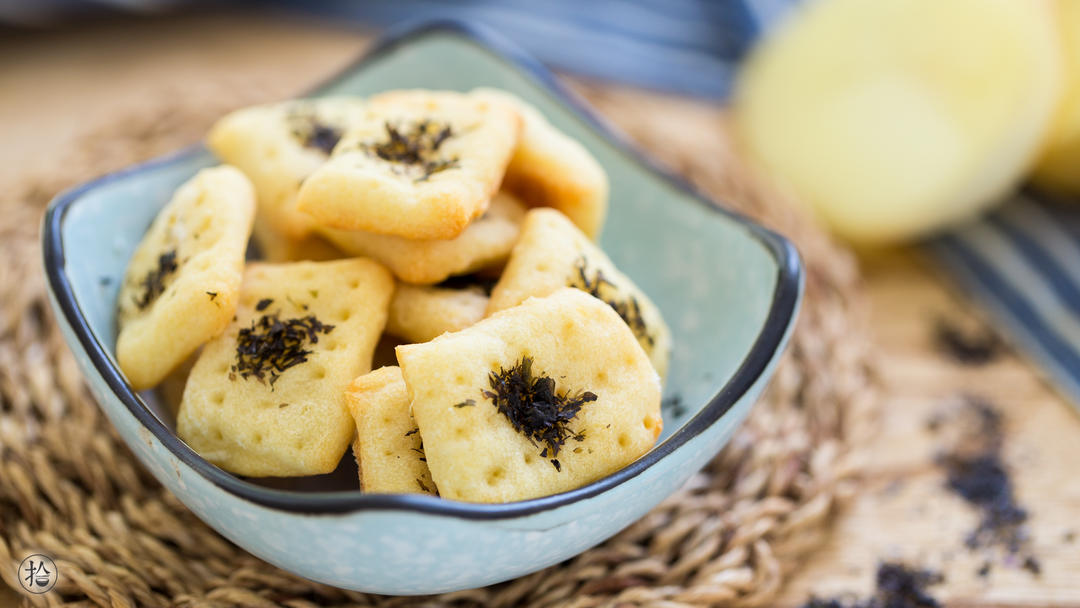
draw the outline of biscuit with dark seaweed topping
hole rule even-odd
[[[188,379],[176,423],[179,436],[204,458],[230,472],[251,476],[299,476],[329,473],[336,468],[354,435],[354,425],[345,405],[344,391],[352,380],[370,369],[374,349],[384,327],[393,286],[392,275],[375,262],[359,258],[334,261],[279,264],[248,264],[236,317],[223,334],[205,346]]]
[[[488,307],[489,314],[515,306],[532,296],[544,296],[566,286],[578,288],[607,303],[631,329],[662,378],[666,376],[671,345],[670,332],[657,307],[627,276],[618,270],[607,255],[559,211],[546,208],[529,210],[523,223],[521,236],[514,248],[500,279],[493,289]]]
[[[520,134],[521,118],[512,106],[494,99],[448,91],[409,90],[388,92],[370,98],[366,118],[346,132],[330,159],[305,180],[300,190],[298,208],[324,226],[345,230],[356,230],[416,239],[453,239],[486,210],[489,202],[497,190]]]
[[[243,269],[245,251],[255,212],[255,197],[251,182],[238,170],[227,165],[203,170],[181,186],[152,223],[130,259],[118,297],[118,333],[116,351],[118,364],[133,387],[140,391],[155,386],[203,344],[223,331],[236,309]]]
[[[328,97],[291,101],[245,108],[232,112],[216,122],[207,138],[207,146],[220,158],[242,170],[254,183],[258,202],[258,210],[254,232],[254,238],[264,260],[272,262],[331,259],[332,251],[312,235],[314,220],[296,208],[297,196],[302,182],[325,162],[345,131],[364,116],[365,101],[359,98]]]
[[[608,305],[578,290],[565,288],[544,298],[531,298],[461,331],[445,334],[427,343],[398,346],[396,350],[432,477],[442,497],[473,502],[508,502],[553,494],[585,485],[625,467],[651,449],[661,430],[659,378],[632,332]]]

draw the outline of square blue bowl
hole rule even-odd
[[[67,340],[99,405],[141,462],[193,512],[228,539],[268,562],[313,580],[338,587],[383,594],[423,594],[465,589],[508,580],[563,561],[599,543],[635,521],[676,490],[724,446],[764,388],[791,331],[802,293],[800,258],[789,241],[744,218],[711,204],[681,181],[656,168],[612,133],[530,56],[492,33],[461,22],[439,21],[403,29],[389,35],[367,55],[308,96],[340,94],[365,95],[394,88],[469,89],[483,85],[505,89],[536,105],[555,125],[584,144],[607,170],[611,183],[611,209],[601,244],[616,264],[656,301],[673,331],[674,348],[666,390],[667,401],[681,404],[664,410],[664,435],[651,451],[628,467],[589,485],[552,496],[505,504],[470,504],[421,495],[375,495],[353,490],[326,491],[271,488],[230,474],[205,461],[174,434],[174,420],[146,393],[136,394],[127,383],[115,362],[115,300],[127,261],[153,218],[178,186],[202,168],[218,163],[202,145],[106,176],[61,194],[51,204],[43,223],[44,260],[51,303]]]

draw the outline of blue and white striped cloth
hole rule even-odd
[[[587,76],[713,99],[725,99],[737,66],[756,38],[798,0],[364,0],[324,0],[316,3],[297,0],[271,0],[270,5],[344,22],[386,27],[412,20],[450,18],[476,22],[504,35],[551,67]]]
[[[1080,403],[1080,207],[1050,204],[1031,192],[1023,192],[1000,208],[983,217],[933,240],[927,244],[958,283],[998,321],[1003,330],[1040,365],[1075,403]]]

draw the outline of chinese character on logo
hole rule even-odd
[[[50,557],[40,554],[33,554],[22,561],[20,565],[20,582],[23,588],[30,593],[39,594],[49,591],[55,584],[57,580],[57,572],[56,565]]]

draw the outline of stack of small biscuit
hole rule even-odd
[[[670,334],[658,310],[595,244],[607,213],[608,181],[599,163],[584,147],[551,125],[534,107],[503,91],[480,89],[466,93],[418,90],[391,91],[368,98],[319,98],[242,109],[221,119],[209,133],[208,146],[226,164],[202,171],[178,189],[133,254],[119,295],[117,361],[133,387],[176,395],[178,435],[201,456],[231,473],[254,477],[306,476],[333,472],[352,444],[364,492],[425,493],[474,503],[515,501],[566,491],[611,474],[647,452],[661,433],[660,394],[670,348]],[[396,364],[371,371],[378,344],[395,344]],[[259,261],[245,261],[248,239],[253,238]]]

